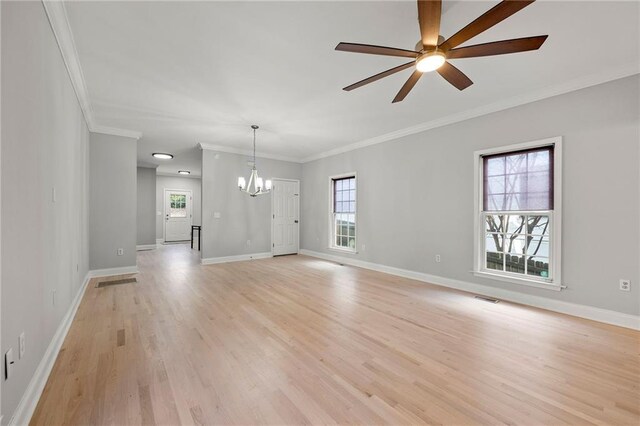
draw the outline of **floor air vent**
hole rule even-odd
[[[500,300],[496,299],[490,297],[477,295],[473,297],[477,299],[478,299],[492,303],[498,303],[499,301]]]
[[[132,283],[136,283],[138,279],[134,278],[128,278],[127,279],[113,280],[109,281],[105,281],[99,282],[95,287],[99,288],[116,285]]]

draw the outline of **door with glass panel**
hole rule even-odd
[[[166,189],[164,198],[165,202],[165,242],[186,241],[190,239],[192,216],[191,206],[192,204],[192,196],[191,191],[181,190],[170,190]]]

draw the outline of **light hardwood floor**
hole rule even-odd
[[[138,254],[138,283],[97,289],[90,283],[32,420],[32,424],[168,424],[419,424],[601,424],[640,425],[640,332],[508,303],[491,304],[464,293],[397,277],[300,256],[204,266],[187,246],[176,245]]]

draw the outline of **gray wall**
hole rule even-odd
[[[89,269],[88,250],[88,155],[89,133],[64,64],[41,2],[2,2],[1,46],[2,62],[1,78],[2,94],[1,120],[2,160],[1,168],[2,196],[1,227],[2,263],[1,267],[2,297],[1,319],[2,355],[12,346],[16,359],[14,374],[8,381],[1,379],[3,424],[8,422],[61,322],[77,294]],[[18,335],[25,332],[26,342],[26,356],[18,360]],[[56,202],[52,198],[53,187],[56,192]]]
[[[90,137],[90,252],[90,266],[91,270],[136,266],[136,251],[137,169],[137,140],[132,138],[92,133]],[[117,256],[117,248],[124,248],[124,255]]]
[[[156,177],[156,187],[155,218],[155,239],[164,239],[164,189],[172,189],[191,190],[193,199],[192,208],[192,225],[201,225],[201,214],[202,210],[201,197],[201,178],[192,178],[168,176],[162,176],[160,175]],[[158,216],[156,212],[162,212]]]
[[[266,195],[253,198],[239,191],[237,185],[239,175],[248,178],[250,169],[247,163],[248,157],[241,155],[225,153],[218,153],[218,159],[214,151],[203,150],[202,179],[203,243],[202,258],[210,258],[267,252],[271,252],[271,195]],[[257,165],[259,173],[265,179],[276,178],[300,179],[302,172],[301,164],[258,158]],[[218,219],[213,218],[214,212],[220,212],[222,216]],[[304,227],[303,216],[301,223]]]
[[[137,167],[137,245],[148,245],[155,244],[156,232],[156,219],[155,215],[156,207],[156,172],[155,168],[149,168]]]
[[[302,184],[302,248],[327,253],[338,254],[328,249],[328,176],[353,171],[358,172],[358,254],[352,256],[365,261],[592,306],[633,314],[640,314],[640,205],[640,181],[639,76],[631,77],[496,113],[304,164]],[[472,275],[474,238],[473,230],[474,204],[473,151],[545,138],[563,135],[563,281],[569,288],[559,292],[477,278]],[[632,293],[618,291],[619,278],[632,279]],[[442,254],[442,263],[434,263],[435,254]]]

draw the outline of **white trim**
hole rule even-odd
[[[74,89],[89,129],[91,129],[94,125],[93,113],[82,69],[80,63],[73,36],[69,23],[64,2],[60,1],[47,1],[43,0],[42,3],[48,18]]]
[[[120,275],[135,274],[139,272],[137,266],[127,266],[125,267],[118,267],[102,269],[94,270],[89,271],[88,276],[92,278],[99,277],[104,277]]]
[[[180,241],[189,241],[190,239],[186,240],[166,241],[167,205],[167,192],[189,192],[189,207],[188,212],[189,216],[189,222],[190,236],[193,224],[193,194],[191,189],[179,189],[163,188],[163,215],[162,219],[163,223],[163,242],[174,243]]]
[[[97,133],[109,135],[125,137],[132,138],[138,140],[143,136],[142,132],[123,129],[105,126],[92,125],[90,129],[91,133]]]
[[[496,273],[492,273],[487,270],[483,270],[481,271],[471,271],[471,273],[478,277],[490,279],[504,282],[520,284],[528,286],[533,287],[556,291],[561,291],[564,287],[560,285],[552,284],[539,280],[527,279],[524,277],[516,276],[512,276],[504,274]]]
[[[640,316],[627,314],[605,309],[562,301],[479,284],[402,269],[351,258],[327,254],[304,249],[300,249],[300,254],[389,274],[437,285],[492,297],[512,302],[596,321],[632,329],[640,330]]]
[[[561,275],[562,267],[561,250],[562,244],[562,136],[548,138],[503,146],[494,147],[474,152],[474,216],[473,220],[474,228],[474,274],[491,276],[491,278],[518,284],[555,290],[560,290],[564,288]],[[481,204],[481,195],[483,191],[483,169],[481,165],[483,156],[535,148],[549,146],[554,146],[553,170],[554,182],[554,209],[548,214],[551,225],[550,240],[551,238],[550,254],[551,280],[538,280],[530,279],[496,271],[490,271],[483,268],[484,260],[484,224],[480,224],[480,217],[483,212]]]
[[[134,131],[104,126],[97,125],[95,121],[92,107],[86,83],[80,62],[73,35],[69,22],[65,6],[63,1],[48,1],[42,0],[43,6],[61,53],[63,61],[65,65],[88,128],[90,132],[108,134],[118,136],[123,136],[138,139],[142,138],[142,133]]]
[[[147,244],[145,245],[136,245],[136,249],[137,251],[144,250],[150,250],[155,249],[157,248],[157,244]]]
[[[297,248],[296,253],[299,253],[300,247],[300,194],[301,188],[300,179],[295,179],[277,178],[271,177],[272,185],[272,191],[276,190],[275,189],[275,182],[278,181],[290,182],[294,182],[298,184],[297,207],[297,221],[298,229]],[[272,195],[271,200],[271,245],[272,243],[271,251],[273,257],[274,247],[273,237],[274,231],[274,213],[273,202],[274,198]],[[291,252],[286,254],[292,254]]]
[[[335,246],[333,247],[331,246],[326,248],[329,250],[353,255],[354,254],[358,254],[358,252],[356,249],[344,248]],[[333,224],[330,225],[333,226]],[[356,232],[357,234],[357,229]]]
[[[328,244],[327,249],[334,250],[352,254],[356,254],[358,245],[358,218],[359,204],[358,199],[359,193],[357,172],[343,173],[337,175],[329,176],[329,214],[328,219],[329,227]],[[356,223],[355,232],[355,246],[353,249],[334,245],[335,237],[333,233],[335,228],[333,218],[334,195],[333,184],[334,179],[350,178],[348,177],[354,177],[356,184],[356,200],[355,225]]]
[[[88,273],[70,306],[57,329],[30,381],[13,415],[7,425],[27,425],[30,421],[51,372],[60,350],[63,344],[84,294],[91,277],[90,273]]]
[[[253,151],[249,150],[236,148],[225,146],[216,145],[204,143],[199,143],[198,147],[202,150],[206,150],[250,156],[251,158],[253,155]],[[303,162],[298,158],[276,155],[261,153],[257,152],[256,155],[257,158],[261,158],[277,160],[289,162],[299,163]]]
[[[271,252],[264,252],[260,253],[257,253],[240,255],[220,257],[210,258],[201,258],[201,265],[207,265],[225,263],[241,261],[245,261],[257,259],[262,259],[269,258],[273,257]]]
[[[156,241],[156,245],[160,245],[164,243],[164,238],[157,238]]]
[[[631,76],[640,73],[640,64],[635,64],[630,66],[609,70],[602,73],[589,75],[572,80],[568,82],[492,103],[419,124],[333,149],[303,158],[298,161],[305,163],[393,140],[418,133],[464,121],[474,118],[508,109],[597,85]]]

